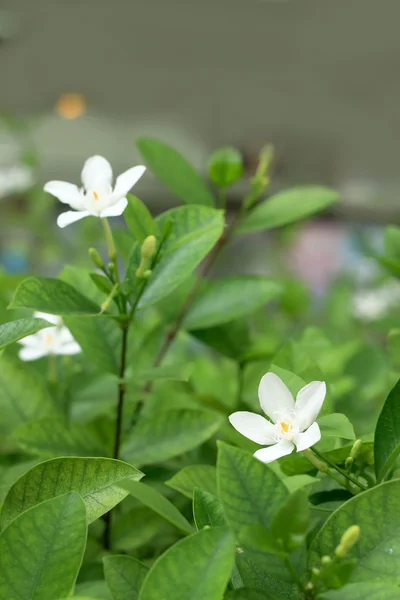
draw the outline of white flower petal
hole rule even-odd
[[[299,452],[308,448],[312,446],[318,442],[321,438],[321,434],[319,426],[315,421],[304,433],[299,433],[294,440],[298,452]]]
[[[69,205],[76,210],[80,210],[84,208],[83,201],[83,197],[79,189],[76,185],[67,182],[59,181],[50,181],[44,185],[44,190],[49,193],[56,197],[61,202]]]
[[[73,355],[81,352],[81,348],[79,344],[74,340],[65,344],[61,345],[59,349],[57,349],[56,354],[65,355]]]
[[[261,445],[265,445],[274,444],[276,441],[276,427],[260,415],[246,411],[239,411],[229,415],[229,421],[236,430],[247,438]]]
[[[264,463],[269,463],[291,453],[294,448],[294,444],[286,440],[283,440],[273,445],[259,450],[254,453],[254,457]]]
[[[19,340],[18,339],[18,343],[24,346],[32,348],[35,348],[42,343],[42,338],[37,334],[39,333],[35,333]]]
[[[61,317],[38,311],[35,311],[33,314],[34,317],[39,319],[43,319],[58,326],[60,325],[62,321]]]
[[[291,393],[283,382],[278,376],[271,372],[269,372],[263,376],[260,382],[258,390],[259,399],[261,407],[267,416],[275,423],[282,418],[289,417],[292,415],[294,407],[294,400]]]
[[[295,407],[296,418],[300,432],[306,430],[316,419],[320,411],[324,401],[326,393],[326,386],[325,382],[313,381],[300,390],[297,395]]]
[[[125,198],[121,198],[120,200],[111,206],[107,208],[100,213],[100,217],[113,217],[122,215],[128,204],[128,200]]]
[[[59,215],[57,219],[57,224],[61,229],[72,223],[80,220],[90,215],[89,211],[69,211]]]
[[[126,196],[126,195],[142,176],[146,170],[146,166],[135,166],[126,171],[117,177],[115,187],[113,193],[113,197],[116,199]]]
[[[107,188],[111,186],[113,173],[112,172],[112,168],[108,160],[101,156],[96,155],[87,159],[83,167],[81,175],[82,182],[86,190],[94,190]]]
[[[35,347],[25,346],[19,350],[19,358],[24,361],[29,361],[37,359],[47,355],[48,351],[43,345],[39,344]]]

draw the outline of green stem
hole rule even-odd
[[[369,488],[351,475],[342,469],[337,465],[322,455],[313,447],[312,452],[319,458],[324,461],[333,469],[334,469],[350,482],[357,486],[364,491]]]
[[[292,577],[293,581],[296,583],[299,588],[300,592],[304,593],[304,587],[300,578],[290,561],[290,557],[286,556],[281,560],[286,567]]]
[[[337,482],[341,486],[347,489],[346,481],[343,477],[339,477],[335,472],[331,470],[325,462],[323,462],[316,457],[310,449],[302,450],[302,453],[309,461],[314,466],[321,472],[329,476]]]
[[[109,257],[111,261],[115,263],[116,261],[117,253],[112,232],[107,218],[102,218],[103,227],[104,227],[105,234],[108,250]]]
[[[49,354],[48,357],[48,378],[51,383],[57,383],[58,381],[58,374],[57,369],[56,356],[53,354]]]

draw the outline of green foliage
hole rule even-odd
[[[103,558],[105,578],[114,600],[138,600],[139,596],[139,592],[143,582],[148,572],[148,568],[143,564],[132,557],[124,555],[117,555],[113,556],[108,556]]]
[[[134,237],[139,244],[142,244],[147,236],[154,235],[156,231],[154,222],[150,212],[144,203],[138,198],[128,193],[128,206],[124,212],[124,216],[127,224]]]
[[[0,597],[11,600],[52,600],[68,595],[73,587],[79,572],[86,544],[87,528],[85,506],[78,493],[72,492],[38,504],[20,515],[3,530],[0,536]]]
[[[198,488],[195,488],[193,496],[193,511],[195,523],[198,530],[200,530],[207,526],[211,526],[213,527],[226,525],[226,520],[219,500],[211,494]]]
[[[379,416],[375,432],[374,456],[375,460],[375,470],[378,481],[381,481],[392,467],[400,452],[400,380],[390,392]]]
[[[326,592],[320,596],[321,600],[400,600],[400,589],[395,586],[382,583],[368,581],[364,583],[349,584],[338,590],[333,590]]]
[[[42,329],[53,326],[52,324],[43,319],[31,318],[21,319],[0,325],[0,350],[13,343],[25,337],[33,334]]]
[[[189,498],[192,499],[194,491],[196,487],[215,496],[217,492],[216,468],[211,465],[189,465],[178,472],[169,480],[165,483],[172,488],[180,492]]]
[[[213,206],[215,205],[215,199],[199,175],[192,166],[180,153],[173,148],[162,142],[154,139],[146,138],[141,138],[137,140],[137,146],[140,153],[143,158],[152,171],[169,190],[173,192],[183,203]]]
[[[243,177],[243,160],[239,151],[232,147],[226,147],[216,150],[210,157],[208,164],[208,171],[209,177],[214,184],[222,188],[230,186]]]

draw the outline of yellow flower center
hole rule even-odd
[[[93,196],[95,201],[96,199],[96,202],[99,198],[99,197],[97,193],[98,192],[93,191]]]
[[[289,424],[283,421],[280,421],[280,424],[281,428],[284,433],[288,433],[289,429]]]
[[[45,337],[45,343],[48,345],[52,344],[53,340],[53,336],[51,334],[47,334]]]

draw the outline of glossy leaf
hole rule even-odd
[[[196,487],[215,496],[217,495],[216,468],[211,465],[189,465],[178,472],[170,479],[165,483],[170,487],[180,492],[192,500],[193,494]]]
[[[155,489],[141,482],[129,481],[125,481],[120,484],[121,488],[129,492],[129,494],[151,509],[186,534],[193,532],[193,528],[187,520],[171,502]]]
[[[148,567],[132,557],[124,555],[116,555],[114,556],[107,556],[103,558],[105,578],[114,600],[138,600],[140,589],[148,572]]]
[[[346,415],[339,413],[332,413],[318,418],[318,423],[321,430],[322,438],[327,436],[349,440],[355,440],[355,435],[353,427]]]
[[[400,381],[398,381],[389,394],[386,400],[378,419],[375,432],[374,450],[375,470],[378,481],[382,480],[393,465],[400,452]]]
[[[105,458],[84,458],[56,458],[41,463],[34,467],[19,479],[11,488],[4,502],[0,516],[2,529],[22,512],[41,502],[70,491],[80,492],[86,507],[88,523],[92,522],[110,510],[127,496],[129,493],[117,486],[124,479],[139,480],[143,474],[130,465],[121,461]]]
[[[139,600],[202,600],[221,600],[233,568],[235,550],[234,541],[232,535],[228,529],[224,527],[217,528],[205,529],[177,543],[168,550],[155,562],[145,580],[139,595]]]
[[[141,245],[145,238],[155,234],[155,225],[150,212],[145,204],[138,198],[129,193],[127,196],[128,201],[128,205],[124,212],[124,217],[127,224],[134,237],[140,245]]]
[[[143,137],[137,140],[137,146],[141,155],[156,177],[184,203],[214,206],[215,200],[212,194],[198,173],[192,166],[177,150],[158,140]]]
[[[161,411],[152,416],[142,418],[137,425],[131,435],[124,444],[122,450],[122,456],[131,463],[140,465],[163,462],[173,457],[188,451],[202,444],[217,432],[222,422],[222,418],[210,412],[191,410],[172,410],[168,411]]]
[[[20,319],[0,325],[0,350],[9,345],[17,341],[35,333],[40,330],[51,326],[53,325],[44,319],[30,318],[25,319]]]
[[[255,312],[267,303],[278,298],[282,290],[281,284],[265,277],[248,275],[248,276],[231,277],[211,282],[207,286],[204,292],[197,297],[189,310],[183,326],[187,329],[202,329],[226,323]]]
[[[196,487],[193,496],[193,513],[196,526],[199,531],[208,525],[213,527],[226,525],[226,521],[220,501],[216,497],[209,493]]]
[[[359,582],[367,580],[377,580],[396,585],[400,585],[400,544],[398,510],[398,506],[400,494],[400,480],[394,480],[375,487],[354,497],[339,507],[327,520],[312,541],[309,552],[309,567],[319,566],[321,556],[332,554],[339,543],[342,535],[352,525],[359,525],[361,531],[359,540],[346,556],[350,559],[355,559],[356,563],[350,582]]]
[[[231,185],[240,179],[243,175],[243,159],[239,151],[233,147],[225,147],[219,149],[212,153],[208,163],[208,173],[211,180],[215,185],[223,188]]]
[[[27,308],[55,315],[77,315],[94,316],[100,314],[100,307],[82,294],[73,287],[64,281],[58,279],[35,277],[29,277],[23,281],[17,289],[9,308]]]
[[[12,600],[52,600],[69,595],[75,583],[82,561],[86,543],[87,529],[85,506],[79,494],[72,492],[36,505],[20,515],[0,534],[0,598]]]
[[[282,191],[258,204],[248,215],[242,222],[238,229],[239,233],[246,233],[259,230],[270,229],[287,225],[310,216],[327,208],[338,200],[338,195],[336,191],[328,188],[317,186],[301,186]]]

